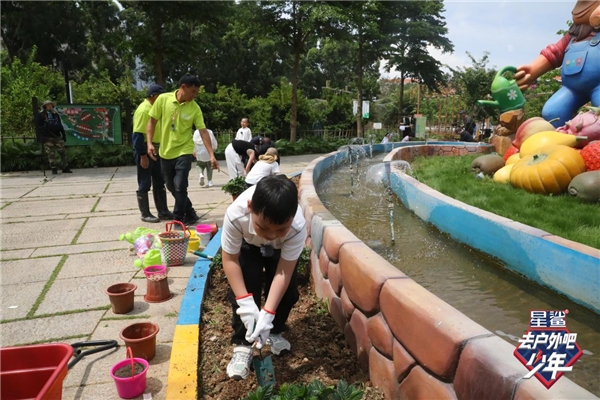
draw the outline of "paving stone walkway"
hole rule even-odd
[[[125,357],[124,343],[119,339],[119,332],[126,326],[136,322],[151,321],[159,325],[156,353],[147,376],[147,392],[154,399],[164,399],[174,330],[187,281],[197,257],[189,253],[184,266],[170,268],[169,287],[174,296],[168,302],[151,304],[142,300],[146,290],[144,274],[134,267],[135,254],[128,250],[129,244],[118,240],[119,235],[141,226],[163,230],[165,225],[144,223],[140,220],[135,193],[137,186],[135,166],[121,167],[74,170],[74,174],[43,175],[41,171],[2,174],[0,181],[0,220],[1,224],[0,249],[0,347],[52,342],[73,343],[91,340],[114,339],[120,343],[120,348],[84,357],[69,371],[63,383],[63,399],[119,399],[109,372],[110,367]],[[229,179],[224,172],[214,172],[214,188],[201,188],[198,183],[198,173],[194,168],[190,175],[189,196],[203,222],[216,222],[221,226],[224,213],[232,198],[220,189]],[[137,283],[134,310],[126,315],[115,315],[110,309],[110,302],[104,290],[109,286],[121,282]],[[318,155],[283,157],[282,172],[288,174],[300,171]],[[221,170],[226,171],[225,162],[221,160]],[[169,205],[172,209],[173,199],[169,194]]]

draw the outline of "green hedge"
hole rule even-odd
[[[67,156],[70,168],[116,167],[120,166],[135,165],[131,146],[94,143],[89,146],[79,146],[67,147]],[[16,142],[3,142],[1,146],[1,172],[7,172],[37,170],[42,168],[42,159],[47,169],[47,157],[42,155],[41,144],[34,142]],[[293,144],[283,138],[275,143],[281,157],[282,156],[322,153],[327,153],[337,150],[340,146],[348,144],[348,139],[324,139],[316,138],[302,138]],[[220,148],[214,153],[217,159],[224,160],[224,149]]]
[[[67,147],[67,156],[70,168],[112,167],[117,166],[135,165],[133,157],[132,148],[128,146],[118,145],[93,144],[89,146],[79,146]],[[1,171],[4,172],[38,170],[42,168],[42,161],[47,169],[48,168],[47,157],[42,155],[42,149],[41,144],[34,142],[29,142],[25,143],[21,142],[3,142],[1,148]]]

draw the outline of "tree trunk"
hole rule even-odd
[[[363,128],[363,111],[362,102],[363,80],[363,46],[362,39],[359,39],[358,54],[358,80],[357,84],[358,88],[357,114],[357,137],[364,137]]]
[[[163,71],[163,62],[164,56],[162,42],[162,30],[161,21],[155,25],[154,30],[155,47],[154,56],[154,71],[156,82],[160,85],[164,87],[165,83]]]
[[[404,83],[405,75],[403,71],[401,72],[400,81],[400,91],[399,98],[398,119],[398,124],[399,126],[401,122],[403,122],[404,113],[403,112],[404,100],[403,102],[404,94]]]
[[[295,144],[297,135],[297,98],[298,76],[299,67],[300,59],[300,54],[298,50],[296,50],[294,57],[293,73],[292,78],[292,96],[290,130],[290,142]]]

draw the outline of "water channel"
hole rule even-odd
[[[566,320],[569,331],[577,333],[577,342],[585,354],[574,364],[573,372],[566,372],[565,376],[594,394],[600,397],[600,316],[560,295],[503,268],[502,264],[478,251],[455,241],[429,224],[425,223],[405,208],[394,195],[389,205],[386,187],[381,183],[383,154],[374,154],[371,160],[368,152],[356,165],[356,159],[322,175],[316,186],[322,203],[351,231],[385,259],[421,285],[484,327],[516,346],[520,337],[528,328],[530,310],[570,310]],[[393,231],[390,225],[390,206],[393,213]]]

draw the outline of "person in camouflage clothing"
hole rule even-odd
[[[50,167],[54,175],[58,173],[56,161],[55,152],[58,152],[62,162],[62,173],[72,173],[68,166],[65,148],[66,134],[59,115],[54,109],[54,105],[49,99],[43,102],[41,112],[35,117],[35,122],[38,138],[42,141],[45,152],[47,155]]]

